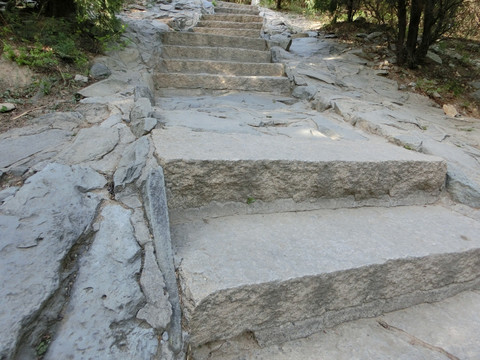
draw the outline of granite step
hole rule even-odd
[[[260,38],[260,30],[256,29],[252,29],[224,28],[212,27],[214,28],[206,27],[198,27],[194,28],[194,33],[215,34],[220,35],[224,35],[236,37],[241,37]]]
[[[170,209],[196,208],[217,202],[221,203],[232,202],[244,205],[248,198],[267,203],[279,200],[308,206],[316,201],[338,200],[362,202],[366,205],[379,204],[419,204],[436,201],[444,186],[446,175],[446,164],[442,159],[421,154],[381,142],[338,139],[335,133],[330,139],[328,130],[323,133],[292,127],[287,136],[256,133],[225,133],[197,131],[180,126],[153,131],[153,138],[159,160],[164,169]],[[256,126],[275,129],[274,119],[268,124],[268,117]],[[221,118],[216,120],[221,127]]]
[[[251,63],[271,63],[271,51],[264,51],[244,49],[229,47],[198,47],[184,46],[166,45],[162,47],[162,59],[187,59],[192,60],[196,59],[200,60],[229,61]]]
[[[162,41],[164,45],[188,46],[195,47],[210,47],[243,49],[263,51],[267,51],[268,47],[266,41],[260,38],[256,39],[248,37],[237,37],[215,34],[206,34],[191,32],[168,32],[163,34],[162,35]]]
[[[259,22],[253,22],[243,23],[239,22],[219,21],[199,21],[196,26],[198,27],[221,28],[227,28],[231,29],[235,28],[240,29],[256,29],[261,30],[263,26],[263,23]]]
[[[253,8],[255,7],[249,8],[234,7],[220,6],[216,6],[215,9],[215,14],[240,14],[253,15],[257,15],[258,17],[259,12],[258,8]]]
[[[220,21],[239,22],[246,23],[250,22],[261,23],[263,24],[263,17],[255,15],[245,15],[225,14],[203,14],[201,20],[204,21]]]
[[[302,338],[347,321],[372,317],[425,302],[435,302],[469,289],[478,289],[480,285],[480,222],[439,205],[424,206],[380,207],[243,215],[201,219],[172,225],[172,239],[178,270],[185,319],[184,324],[189,331],[192,348],[217,340],[232,338],[245,333],[253,334],[255,340],[261,347],[298,338]]]
[[[232,2],[221,1],[217,1],[217,5],[214,7],[225,8],[245,9],[257,9],[258,11],[258,6],[256,6],[248,4],[243,4]]]
[[[248,76],[211,74],[169,73],[158,73],[155,77],[155,83],[157,88],[173,88],[196,89],[223,90],[255,91],[260,92],[269,92],[279,94],[288,94],[290,91],[290,82],[288,78],[276,76]]]
[[[284,76],[284,65],[279,63],[247,63],[223,61],[188,60],[172,59],[164,59],[161,64],[161,68],[163,72],[178,73],[182,73],[186,74],[191,73],[216,74],[227,75],[250,76]]]

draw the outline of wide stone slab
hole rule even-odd
[[[302,337],[346,321],[375,316],[425,302],[438,301],[461,291],[479,287],[480,281],[480,223],[441,206],[407,206],[391,208],[366,208],[236,216],[202,220],[173,226],[172,238],[179,270],[187,326],[191,335],[192,344],[199,345],[213,340],[229,338],[247,332],[253,332],[260,345]]]
[[[155,76],[155,84],[157,88],[166,88],[170,87],[174,88],[197,89],[226,90],[256,91],[259,92],[268,92],[276,94],[288,94],[290,91],[290,82],[287,77],[273,76],[243,76],[229,75],[207,74],[193,74],[171,73],[160,73]]]
[[[225,14],[204,14],[201,19],[201,20],[210,21],[221,21],[244,22],[259,22],[263,23],[263,19],[261,16],[251,15],[245,15]]]
[[[239,35],[235,37],[217,34],[206,34],[190,32],[169,32],[162,35],[162,40],[163,44],[168,45],[190,46],[211,47],[227,47],[239,49],[246,49],[264,51],[268,49],[266,41],[260,38],[256,39],[248,37],[243,37]],[[257,32],[257,37],[259,37],[259,32]]]
[[[381,142],[367,141],[333,140],[319,132],[311,136],[312,131],[299,128],[297,134],[291,133],[286,136],[217,133],[193,130],[181,126],[152,131],[157,156],[164,169],[170,208],[186,208],[203,206],[215,201],[223,202],[230,201],[244,203],[250,198],[267,202],[282,199],[292,199],[296,202],[310,201],[314,199],[326,199],[350,197],[357,199],[382,198],[400,199],[425,194],[437,196],[444,186],[446,167],[444,160],[413,152]]]
[[[194,32],[197,33],[211,34],[226,35],[233,37],[241,37],[260,38],[260,31],[255,29],[222,28],[215,27],[211,28],[205,27],[199,27],[194,29]]]
[[[162,47],[162,57],[168,59],[195,59],[219,61],[231,61],[253,63],[271,63],[271,55],[270,51],[264,51],[226,47],[196,47],[188,46],[166,45]]]
[[[225,7],[216,7],[215,9],[215,13],[218,14],[242,14],[253,15],[257,15],[260,13],[259,12],[258,8],[250,8],[252,9],[247,8],[243,8]]]
[[[210,61],[194,60],[164,59],[161,64],[162,70],[172,73],[197,73],[220,74],[226,75],[251,76],[284,76],[284,68],[283,64],[277,63],[247,63],[224,61]]]
[[[256,29],[260,30],[262,28],[263,24],[264,23],[259,22],[239,23],[240,22],[218,21],[199,21],[196,26],[197,27],[207,27],[214,28],[212,27],[221,28],[226,28],[249,29]]]

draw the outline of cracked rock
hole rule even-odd
[[[61,268],[65,258],[78,239],[88,231],[100,201],[99,196],[87,192],[93,189],[102,188],[106,182],[104,178],[93,170],[76,166],[69,166],[53,163],[46,166],[43,170],[29,178],[21,188],[0,207],[0,261],[2,268],[0,275],[0,297],[2,301],[0,308],[0,321],[2,325],[0,332],[0,358],[11,358],[23,334],[24,328],[34,322],[38,314],[48,300],[57,290],[61,281]]]
[[[112,205],[104,208],[101,214],[103,218],[89,251],[80,261],[80,269],[72,291],[71,298],[57,332],[45,356],[45,360],[68,359],[151,359],[157,352],[158,342],[155,331],[150,328],[139,326],[134,317],[144,299],[137,282],[136,277],[141,267],[141,250],[135,239],[130,219],[130,211],[118,205]]]
[[[88,161],[93,161],[101,159],[105,155],[114,149],[120,140],[118,129],[113,128],[95,127],[89,128],[81,129],[77,135],[72,145],[59,155],[59,158],[66,162],[76,164]]]

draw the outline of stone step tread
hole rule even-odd
[[[269,76],[245,76],[229,75],[207,74],[194,74],[172,73],[160,73],[155,76],[155,83],[158,88],[178,88],[193,89],[198,88],[216,90],[236,90],[249,91],[270,92],[280,94],[290,92],[290,83],[287,77]]]
[[[229,47],[194,47],[186,46],[164,45],[162,48],[162,57],[169,59],[198,59],[205,60],[228,61],[259,63],[267,63],[271,62],[271,53],[268,51],[241,49]]]
[[[238,8],[241,9],[258,9],[258,6],[246,4],[240,4],[231,2],[219,1],[218,0],[216,7]]]
[[[268,49],[266,41],[260,38],[256,39],[248,37],[242,37],[213,34],[207,34],[191,32],[167,32],[162,35],[163,44],[170,45],[200,47],[227,47],[240,49],[244,49],[264,51]]]
[[[164,72],[179,73],[203,73],[214,74],[254,76],[284,76],[284,65],[279,63],[248,63],[225,61],[201,60],[194,60],[164,59],[162,62],[162,69]]]
[[[254,15],[258,15],[260,10],[256,9],[252,8],[252,9],[247,8],[243,8],[223,7],[215,7],[215,14],[232,14],[239,15],[243,14]]]
[[[202,21],[206,21],[210,20],[215,21],[223,21],[244,22],[259,22],[263,23],[263,17],[255,15],[246,15],[224,14],[204,14],[201,18]]]
[[[193,29],[195,33],[216,34],[222,35],[226,35],[234,37],[241,37],[260,38],[260,30],[256,29],[251,29],[221,28],[213,27],[215,28],[203,27],[197,27]]]
[[[261,345],[271,342],[285,330],[294,337],[297,328],[289,327],[293,323],[313,326],[316,331],[345,321],[374,316],[427,301],[437,301],[455,292],[465,290],[480,278],[480,222],[459,214],[439,205],[384,208],[379,207],[233,216],[195,221],[174,225],[172,229],[172,239],[184,297],[184,307],[193,344],[200,344],[220,338],[229,338],[252,330]]]
[[[244,23],[224,21],[199,21],[196,26],[199,27],[222,28],[228,28],[233,29],[231,28],[248,29],[256,29],[260,30],[263,26],[263,22],[256,22]]]
[[[442,159],[410,151],[382,142],[337,139],[335,134],[331,137],[300,128],[295,133],[295,127],[285,136],[275,136],[271,133],[264,134],[260,131],[275,128],[276,117],[272,116],[259,123],[259,132],[249,133],[227,133],[199,131],[181,127],[171,127],[153,132],[153,138],[158,156],[166,175],[167,187],[170,193],[169,203],[172,208],[186,208],[203,206],[215,201],[244,203],[249,196],[265,202],[292,198],[296,203],[309,202],[315,199],[342,199],[352,197],[357,200],[382,199],[389,201],[400,201],[412,197],[420,199],[424,196],[436,198],[444,187],[446,172],[446,164]],[[246,132],[254,127],[244,126],[233,129]],[[231,120],[216,119],[228,125]],[[255,126],[255,120],[251,119],[252,125]],[[179,144],[178,138],[185,139]]]

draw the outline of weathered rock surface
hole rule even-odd
[[[104,178],[90,169],[77,166],[72,167],[58,164],[49,164],[41,171],[28,179],[20,189],[0,207],[0,237],[1,241],[0,260],[3,269],[0,273],[1,293],[0,319],[2,323],[0,341],[0,357],[11,358],[25,329],[32,324],[63,281],[63,270],[67,255],[78,240],[88,232],[100,201],[100,197],[88,192],[94,189],[102,188],[106,182]]]
[[[117,191],[137,179],[140,175],[146,163],[149,151],[150,143],[147,137],[141,137],[141,138],[127,146],[118,165],[118,167],[114,175],[114,186]]]
[[[162,333],[168,327],[172,313],[172,308],[168,298],[168,294],[165,289],[165,285],[163,276],[158,267],[154,253],[154,249],[152,243],[145,244],[145,250],[144,263],[140,283],[147,300],[147,304],[137,312],[137,318],[145,321]]]
[[[73,287],[70,300],[57,331],[44,359],[91,359],[100,357],[104,359],[151,359],[157,353],[158,343],[155,331],[147,326],[139,326],[135,317],[138,310],[145,300],[137,282],[137,276],[141,268],[141,250],[135,239],[130,221],[131,212],[118,205],[109,205],[103,209],[101,215],[103,219],[100,223],[98,231],[88,252],[80,261],[80,268]]]
[[[93,84],[77,92],[81,95],[85,97],[103,97],[116,94],[121,91],[126,89],[128,85],[125,81],[114,79],[106,79]]]
[[[113,149],[119,143],[119,134],[118,129],[113,128],[95,127],[90,127],[92,128],[81,129],[77,135],[72,145],[59,155],[59,159],[67,163],[76,164],[89,161],[99,160]]]
[[[0,142],[0,152],[2,155],[0,158],[0,168],[9,166],[21,160],[25,160],[31,156],[41,152],[58,151],[58,147],[69,141],[73,135],[72,131],[56,129],[46,130],[31,134],[22,135],[17,137],[5,137]]]

